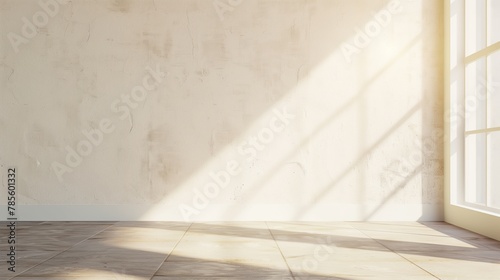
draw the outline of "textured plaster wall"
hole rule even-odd
[[[7,168],[15,167],[17,171],[17,212],[20,219],[241,220],[441,220],[443,167],[442,140],[442,1],[325,0],[255,1],[198,0],[48,1],[0,0],[0,163],[2,170],[1,202],[5,205]]]

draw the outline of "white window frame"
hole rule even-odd
[[[496,43],[490,46],[466,56],[466,28],[465,24],[466,2],[471,0],[445,0],[445,113],[446,140],[445,145],[445,165],[446,169],[445,184],[445,221],[468,229],[496,239],[500,240],[500,209],[467,202],[465,198],[465,138],[467,134],[476,133],[486,133],[498,129],[483,129],[466,132],[465,125],[466,120],[462,117],[457,117],[456,111],[457,107],[465,108],[465,69],[467,64],[487,55],[500,50],[500,43]]]

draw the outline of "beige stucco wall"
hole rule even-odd
[[[8,167],[17,167],[19,218],[29,219],[241,220],[441,220],[443,204],[443,89],[442,2],[430,0],[372,1],[218,1],[48,1],[16,1],[0,1],[0,107],[0,162],[4,175]],[[5,201],[6,191],[0,191],[0,198]]]

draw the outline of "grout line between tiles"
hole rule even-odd
[[[162,261],[158,267],[154,272],[150,279],[150,280],[154,278],[159,270],[160,270],[161,266],[165,263],[174,251],[175,249],[187,233],[193,224],[194,223],[190,223],[188,227],[183,234],[179,239],[170,252],[170,254],[169,252],[163,261]]]
[[[277,247],[283,259],[286,264],[290,274],[290,276],[293,278],[291,279],[295,279],[295,277],[281,249],[269,226],[267,222],[264,222],[273,239],[274,240]]]
[[[420,266],[409,259],[407,258],[395,251],[386,246],[377,240],[371,237],[361,230],[355,227],[354,227],[355,229],[370,239],[374,241],[390,251],[396,254],[400,257],[417,267],[423,271],[427,273],[433,277],[439,280],[441,280],[442,279],[438,277],[429,271]]]
[[[54,258],[67,251],[84,242],[115,225],[118,222],[114,222],[114,223],[99,231],[82,240],[63,250],[58,253],[47,259],[42,261],[39,263],[24,270],[17,275],[12,277],[12,278],[9,279],[14,279],[17,277],[19,277],[26,272]]]

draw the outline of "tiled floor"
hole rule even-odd
[[[152,279],[156,280],[179,279],[335,279],[352,280],[356,279],[411,280],[441,279],[454,280],[500,280],[500,242],[492,240],[445,223],[434,222],[430,223],[360,223],[350,222],[328,223],[254,222],[210,223],[140,222],[18,222],[16,236],[16,273],[8,272],[6,263],[7,237],[3,233],[0,239],[0,279]]]

